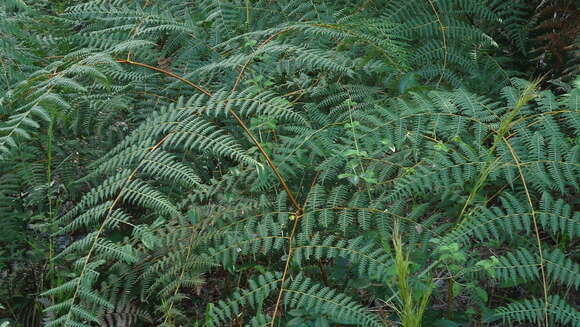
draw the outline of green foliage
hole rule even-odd
[[[410,275],[410,266],[411,262],[408,259],[408,253],[405,253],[402,247],[402,241],[399,232],[399,223],[397,220],[393,233],[393,245],[395,252],[395,262],[398,284],[398,291],[401,298],[401,304],[397,310],[403,327],[416,327],[421,326],[424,314],[432,291],[432,287],[431,283],[422,290],[414,290],[409,283]],[[444,261],[448,261],[452,258],[446,258],[447,254],[441,256],[440,260]],[[418,297],[416,293],[420,294]]]
[[[99,0],[28,4],[14,0],[0,4],[0,61],[4,67],[0,87],[0,219],[0,274],[11,281],[34,274],[33,284],[0,282],[4,316],[22,326],[79,327],[99,325],[299,326],[420,326],[473,323],[580,326],[575,296],[580,285],[577,244],[580,230],[577,196],[579,190],[580,84],[572,82],[573,69],[559,66],[551,80],[528,82],[538,74],[511,62],[515,54],[527,56],[540,48],[529,27],[546,15],[535,15],[528,2],[443,0],[411,1],[182,1],[137,1]]]

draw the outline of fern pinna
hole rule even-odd
[[[452,0],[402,1],[216,1],[142,1],[94,0],[75,3],[55,17],[55,23],[76,33],[48,35],[36,42],[55,48],[12,87],[1,90],[0,155],[8,191],[0,193],[0,209],[3,213],[23,185],[43,184],[48,193],[38,192],[37,202],[48,200],[53,236],[69,239],[50,262],[69,271],[43,293],[48,327],[89,326],[117,321],[161,325],[246,326],[376,326],[407,325],[408,303],[424,303],[424,326],[442,326],[450,323],[563,325],[580,326],[575,296],[580,282],[577,247],[580,225],[576,196],[579,186],[580,85],[555,80],[551,88],[502,66],[510,62],[498,40],[509,39],[509,46],[524,50],[526,4]],[[19,178],[34,168],[20,150],[46,152],[45,142],[36,142],[34,136],[49,133],[58,148],[50,150],[51,160],[39,169],[39,180]],[[9,24],[12,44],[31,45]],[[80,151],[66,155],[75,145]],[[402,264],[407,275],[401,280]]]

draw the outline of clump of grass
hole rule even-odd
[[[431,295],[433,287],[432,282],[423,290],[414,289],[410,282],[410,267],[411,263],[408,258],[408,252],[405,252],[399,230],[399,225],[397,222],[393,231],[393,244],[395,252],[395,261],[397,277],[397,283],[401,304],[395,308],[400,318],[403,327],[420,327],[423,316]]]

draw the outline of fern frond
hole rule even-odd
[[[313,282],[310,278],[305,277],[299,274],[285,290],[284,301],[284,305],[289,308],[305,308],[312,312],[329,316],[338,323],[347,324],[357,324],[361,326],[374,326],[378,327],[382,325],[378,318],[372,314],[367,312],[364,307],[354,301],[349,297],[336,291]]]
[[[543,299],[534,298],[518,302],[502,307],[496,309],[496,317],[501,318],[503,322],[510,321],[516,321],[520,323],[528,322],[533,323],[541,323],[544,319],[544,313],[545,307]],[[561,325],[567,325],[576,327],[580,325],[580,314],[574,307],[558,296],[555,295],[548,298],[548,303],[547,310],[550,320]]]

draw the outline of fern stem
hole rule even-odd
[[[249,0],[245,0],[246,18],[246,24],[248,27],[252,24],[251,17],[251,1]]]
[[[360,151],[359,147],[355,128],[352,113],[353,110],[352,105],[353,101],[351,96],[347,89],[341,84],[340,84],[347,93],[349,102],[348,105],[349,118],[351,126],[351,130],[353,137],[353,142],[355,146],[355,150],[356,150],[358,154]],[[358,157],[358,160],[361,167],[362,174],[364,174],[365,170],[360,157]],[[371,197],[370,192],[367,187],[368,196],[369,194],[369,200]],[[356,174],[356,170],[353,168],[354,173]]]
[[[288,254],[283,273],[281,279],[280,284],[280,288],[274,308],[274,310],[270,324],[271,327],[274,327],[274,325],[283,293],[284,293],[284,286],[292,257],[292,255],[295,249],[293,246],[294,235],[296,234],[298,223],[303,213],[303,209],[301,207],[296,214],[291,232],[288,238],[288,248],[289,246]],[[312,187],[320,174],[316,174],[311,184],[311,188]]]
[[[120,200],[125,188],[133,178],[134,178],[144,161],[142,161],[131,173],[124,182],[124,186],[119,191],[112,203],[107,210],[107,214],[96,233],[90,248],[86,256],[79,275],[71,301],[71,307],[68,311],[66,320],[64,324],[64,327],[68,326],[70,322],[72,313],[73,312],[72,308],[79,294],[83,277],[86,273],[88,264],[91,257],[97,246],[100,236],[104,231],[116,205]],[[150,148],[150,152],[154,151],[163,144],[170,134],[166,134],[157,144]]]
[[[291,258],[294,251],[293,242],[295,233],[297,229],[298,223],[300,217],[296,216],[290,235],[288,239],[289,248],[287,257],[283,273],[280,282],[280,288],[274,308],[274,310],[270,324],[271,327],[274,327],[274,325],[279,308],[282,296],[284,292],[284,285],[290,265]]]
[[[211,97],[212,95],[211,93],[202,87],[178,75],[166,70],[153,66],[147,64],[125,59],[116,59],[117,62],[122,63],[139,66],[162,73],[177,79],[185,83],[203,93]]]
[[[48,134],[47,145],[47,197],[49,209],[48,216],[49,221],[48,224],[51,228],[48,241],[49,249],[48,264],[49,262],[49,274],[51,282],[50,288],[54,286],[54,263],[53,259],[54,255],[54,241],[53,230],[54,216],[52,202],[52,190],[51,186],[52,178],[52,167],[53,151],[52,147],[54,130],[54,122],[56,118],[53,112],[51,116],[47,133]],[[54,295],[51,295],[51,304],[54,303]]]
[[[166,324],[169,319],[170,314],[175,303],[175,301],[173,300],[176,296],[178,294],[181,282],[182,281],[186,271],[186,266],[184,263],[181,269],[179,277],[179,282],[176,286],[173,296],[172,298],[171,296],[171,302],[165,314],[164,322],[163,322],[162,326],[166,326]],[[194,238],[195,234],[193,229],[195,225],[192,225],[192,231],[187,250],[187,253],[184,261],[182,262],[188,262],[192,252],[194,242]]]
[[[533,224],[540,262],[539,266],[542,279],[542,283],[544,299],[544,314],[545,326],[548,327],[549,325],[548,308],[549,304],[548,293],[548,288],[546,275],[545,268],[545,261],[543,253],[543,249],[536,217],[536,214],[531,197],[523,172],[521,168],[519,159],[513,148],[507,139],[503,138],[504,142],[508,148],[515,162],[519,174],[524,187],[526,198],[531,210],[531,215]]]
[[[439,86],[443,78],[443,75],[447,66],[448,58],[448,49],[446,36],[445,31],[446,28],[442,21],[434,4],[432,0],[428,0],[429,3],[433,10],[438,22],[439,23],[442,36],[443,49],[444,49],[443,67],[441,72],[440,77],[437,83],[437,86]]]
[[[454,282],[453,277],[448,278],[447,297],[447,319],[449,320],[453,320],[454,301],[453,290],[453,286]]]
[[[290,190],[283,177],[280,173],[277,167],[263,148],[259,142],[240,117],[231,109],[229,109],[229,112],[239,124],[261,153],[276,176],[280,183],[287,194],[292,204],[298,212],[299,216],[304,211]]]
[[[504,136],[509,131],[511,124],[516,116],[528,101],[533,98],[533,92],[542,79],[538,79],[528,86],[523,92],[516,103],[513,110],[507,114],[506,118],[502,120],[499,128],[495,136],[494,142],[488,151],[488,158],[485,164],[485,167],[471,191],[458,217],[458,224],[465,220],[464,215],[468,206],[472,203],[480,189],[483,187],[489,175],[495,167],[494,165],[499,161],[499,159],[492,161],[492,156],[501,140],[505,140]]]
[[[321,275],[322,283],[323,281],[324,286],[328,287],[329,285],[328,280],[328,276],[323,264],[322,260],[318,260],[317,263],[318,264]]]

